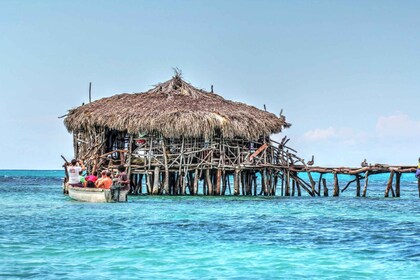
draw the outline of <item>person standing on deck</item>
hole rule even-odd
[[[420,179],[420,159],[419,157],[418,163],[417,170],[415,175],[417,179]]]
[[[86,169],[82,161],[81,160],[77,161],[76,159],[72,159],[71,163],[66,167],[68,172],[69,178],[69,184],[73,186],[77,186],[81,187],[82,186],[80,182],[79,172],[80,172]],[[77,164],[78,162],[80,165],[80,166]]]

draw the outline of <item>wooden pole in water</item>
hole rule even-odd
[[[318,185],[318,194],[320,197],[321,193],[321,184],[323,176],[323,173],[321,173],[319,178]]]
[[[290,196],[290,176],[289,172],[291,171],[287,170],[286,174],[285,183],[285,196]]]
[[[239,195],[239,175],[240,173],[239,168],[235,168],[234,177],[234,196]]]
[[[299,182],[300,181],[296,181],[296,186],[299,198],[301,195],[301,190]]]
[[[324,197],[328,197],[329,196],[328,191],[326,180],[324,177],[322,180],[322,182],[324,190]]]
[[[194,172],[194,176],[193,189],[194,195],[197,195],[198,191],[198,187],[199,173],[198,168],[196,168]]]
[[[387,184],[385,192],[384,197],[389,197],[389,192],[392,187],[393,178],[394,174],[394,170],[391,170],[389,178]]]
[[[291,196],[293,197],[295,193],[296,181],[292,179],[292,191]]]
[[[168,164],[167,153],[164,141],[163,139],[161,142],[162,150],[163,150],[164,166],[165,171],[164,184],[164,190],[165,194],[169,194],[169,173]]]
[[[208,191],[208,195],[213,195],[213,188],[210,174],[210,170],[207,168],[205,172],[205,177]]]
[[[368,181],[369,177],[368,178],[369,174],[369,171],[366,171],[365,176],[365,182],[364,186],[363,193],[362,197],[366,197],[367,189],[368,185]]]
[[[156,166],[154,170],[154,179],[152,193],[154,195],[159,194],[160,176],[160,167],[158,166]]]
[[[339,196],[339,192],[340,192],[339,188],[338,177],[337,173],[334,173],[334,189],[333,196],[335,197]]]
[[[401,173],[399,172],[396,173],[396,178],[395,187],[396,197],[400,197],[400,183]]]
[[[361,186],[360,183],[360,177],[357,173],[356,178],[356,196],[359,197],[360,197]]]
[[[217,169],[216,178],[216,182],[215,195],[220,195],[221,180],[221,176],[222,172],[221,169]]]

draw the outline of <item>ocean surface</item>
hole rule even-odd
[[[107,204],[82,203],[74,201],[62,194],[61,183],[63,171],[30,171],[0,170],[0,279],[201,279],[420,279],[420,200],[418,196],[417,182],[413,174],[402,175],[401,198],[383,198],[387,176],[377,175],[371,177],[366,198],[355,197],[355,186],[351,185],[340,197],[309,197],[306,193],[301,197],[262,197],[146,196],[129,196],[129,203]],[[341,187],[350,179],[345,176],[339,176]],[[332,177],[327,177],[332,195]]]

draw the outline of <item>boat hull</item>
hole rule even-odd
[[[78,201],[85,202],[101,203],[108,202],[126,202],[127,200],[128,191],[121,190],[117,201],[112,200],[111,191],[107,189],[93,188],[84,188],[72,186],[68,185],[67,187],[69,196],[71,198]]]

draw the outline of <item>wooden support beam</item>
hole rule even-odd
[[[401,173],[399,172],[396,173],[396,178],[395,187],[396,197],[400,197],[400,185]]]
[[[239,168],[236,168],[234,174],[234,196],[239,195],[239,182],[240,172]]]
[[[369,178],[368,175],[369,177],[369,171],[366,171],[365,176],[365,183],[364,185],[362,197],[366,197],[367,190]]]
[[[326,180],[324,177],[322,180],[322,182],[324,190],[324,197],[328,197],[329,196],[328,191]]]
[[[338,197],[340,192],[339,187],[338,177],[337,173],[334,173],[334,190],[333,195],[334,197]]]
[[[360,197],[361,188],[360,181],[360,176],[358,175],[356,175],[356,196],[359,197]]]
[[[194,177],[193,188],[194,192],[193,190],[194,195],[197,195],[198,191],[198,185],[199,175],[199,171],[197,167],[194,172]]]
[[[392,185],[394,174],[395,173],[394,170],[391,170],[389,178],[387,184],[385,191],[384,197],[389,197],[389,192],[392,187]]]
[[[209,195],[213,195],[213,186],[211,178],[210,170],[207,168],[206,167],[205,174],[205,178],[208,192],[207,194]]]
[[[219,169],[217,169],[216,176],[216,182],[215,195],[220,195],[221,179],[222,171]]]
[[[160,167],[158,166],[156,166],[154,170],[154,176],[153,185],[152,194],[154,195],[159,194],[160,180]]]
[[[165,194],[169,194],[169,176],[168,161],[167,152],[164,139],[163,141],[162,139],[161,143],[161,147],[163,151],[164,165],[165,173],[163,190]]]

